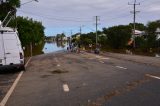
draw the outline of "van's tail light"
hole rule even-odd
[[[20,51],[19,55],[20,53],[20,59],[23,59],[23,55]]]

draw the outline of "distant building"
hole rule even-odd
[[[145,35],[145,31],[135,30],[135,33],[134,30],[132,30],[132,32],[135,36],[136,37]]]
[[[134,37],[140,37],[146,34],[145,31],[135,30],[136,31],[132,30],[132,34],[133,34],[129,41],[128,40],[128,45],[132,45],[134,40]]]
[[[160,38],[160,28],[157,28],[156,30],[157,40],[159,40]]]

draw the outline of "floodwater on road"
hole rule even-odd
[[[67,48],[67,43],[65,42],[46,42],[42,51],[45,53],[58,52],[56,51],[66,50]]]
[[[28,48],[27,46],[24,52],[25,52],[25,57],[30,57],[31,55],[34,56],[42,54],[55,52],[60,51],[68,49],[67,48],[68,43],[66,42],[58,41],[60,42],[41,42],[40,44],[32,46],[32,51],[30,45]]]

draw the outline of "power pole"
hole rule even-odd
[[[80,25],[80,37],[82,32],[82,27]]]
[[[95,16],[96,18],[96,47],[97,49],[98,37],[98,32],[97,34],[98,26],[98,21],[100,20],[99,17],[100,16]]]
[[[72,34],[72,29],[70,33],[71,33],[71,37],[73,33]]]
[[[135,23],[136,19],[136,13],[140,11],[136,11],[136,5],[140,5],[140,3],[137,3],[136,0],[133,2],[135,3],[128,3],[128,5],[133,5],[133,10],[134,8],[133,12],[130,12],[134,14],[133,19],[134,28],[133,31],[134,29],[133,34],[133,40],[134,42],[133,47],[135,48],[136,47],[135,38],[135,33],[136,27]]]

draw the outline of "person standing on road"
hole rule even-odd
[[[78,48],[78,53],[80,53],[80,47],[81,47],[80,43],[78,43],[78,47],[77,50]]]
[[[91,53],[92,51],[92,44],[89,44],[89,47]]]

